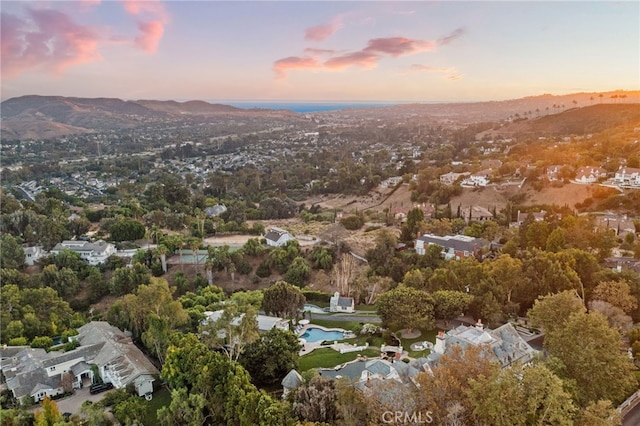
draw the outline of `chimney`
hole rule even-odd
[[[484,327],[481,321],[481,319],[478,319],[477,323],[475,324],[475,328],[480,331],[483,331],[484,329]]]
[[[443,354],[445,350],[445,334],[443,331],[439,331],[437,336],[436,339],[436,343],[434,347],[434,352],[439,354]]]

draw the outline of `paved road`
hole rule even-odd
[[[74,394],[68,397],[61,399],[55,401],[58,407],[59,413],[64,413],[68,412],[74,414],[78,413],[81,405],[85,401],[89,400],[95,402],[102,400],[108,392],[103,392],[95,395],[91,395],[89,391],[89,387],[83,387],[85,388],[76,390]]]
[[[320,319],[330,321],[348,321],[370,323],[379,323],[381,322],[380,318],[376,315],[365,315],[356,313],[352,314],[317,314],[311,313],[311,319]]]
[[[638,404],[635,408],[630,411],[624,418],[623,421],[623,426],[635,426],[640,425],[640,404]]]

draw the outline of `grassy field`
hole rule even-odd
[[[163,407],[170,405],[171,401],[171,394],[169,390],[164,387],[154,393],[152,401],[146,401],[146,403],[149,408],[149,413],[146,419],[145,418],[144,425],[150,426],[159,424],[157,417],[157,410]]]
[[[361,352],[353,352],[342,354],[330,348],[321,348],[315,350],[309,354],[303,356],[298,359],[299,371],[306,371],[313,368],[330,368],[356,359],[360,355],[371,357],[379,356],[379,351],[371,349],[367,349]]]

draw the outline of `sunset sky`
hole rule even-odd
[[[28,94],[135,99],[200,99],[212,101],[456,101],[499,100],[547,93],[558,94],[640,88],[640,2],[550,2],[414,1],[410,2],[206,1],[110,1],[104,0],[27,2],[2,0],[1,7],[1,99]]]

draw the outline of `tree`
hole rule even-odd
[[[220,318],[214,321],[210,320],[205,324],[200,327],[200,333],[210,348],[222,350],[230,360],[237,361],[247,345],[257,340],[259,336],[257,322],[257,309],[251,305],[246,306],[241,310],[237,304],[229,304],[224,307]]]
[[[518,366],[511,368],[495,370],[490,376],[481,376],[477,378],[470,378],[468,395],[473,409],[473,415],[479,424],[520,426],[549,424],[556,425],[573,425],[573,417],[575,410],[570,394],[564,390],[562,380],[555,375],[545,366],[541,364],[536,364],[529,366]]]
[[[333,380],[319,376],[315,376],[308,384],[300,386],[295,393],[293,405],[293,410],[300,420],[312,422],[328,423],[333,424],[337,418],[337,407],[336,405],[338,392]]]
[[[385,229],[376,236],[376,246],[366,252],[366,258],[372,271],[378,275],[386,276],[389,275],[391,262],[395,254],[395,250],[397,243],[397,237],[389,231]]]
[[[487,276],[492,279],[497,286],[503,290],[502,294],[506,295],[506,302],[510,304],[513,291],[519,286],[521,286],[524,280],[524,276],[522,270],[522,262],[518,259],[512,258],[509,254],[504,254],[499,256],[495,261],[486,264],[486,272]]]
[[[160,258],[163,273],[166,273],[167,271],[166,255],[169,253],[168,248],[163,244],[159,244],[156,249],[156,252]]]
[[[324,247],[315,247],[311,253],[310,258],[313,264],[314,269],[322,269],[327,271],[331,269],[333,264],[333,256],[330,250]]]
[[[4,232],[0,240],[0,268],[17,269],[22,269],[25,262],[25,254],[21,245],[17,239],[10,234]]]
[[[354,256],[348,253],[344,253],[340,255],[340,260],[333,269],[332,276],[333,281],[339,292],[343,295],[351,296],[351,286],[355,278],[356,272],[356,262]]]
[[[589,304],[589,309],[600,313],[607,318],[609,325],[622,334],[627,332],[633,327],[633,319],[629,316],[620,308],[602,300],[592,300]]]
[[[267,314],[271,314],[285,318],[295,318],[303,307],[307,300],[298,287],[292,285],[284,281],[279,281],[264,291],[264,297],[262,303],[262,307]]]
[[[63,418],[59,411],[56,403],[47,396],[46,396],[41,404],[42,411],[38,410],[35,415],[35,426],[54,426],[59,423],[63,421]]]
[[[610,401],[606,400],[601,400],[596,402],[592,402],[577,416],[576,426],[622,426],[622,420],[620,415]]]
[[[376,302],[377,311],[382,321],[383,326],[397,330],[407,328],[412,329],[417,328],[432,329],[434,322],[434,299],[429,293],[409,287],[401,284],[394,289],[387,292],[379,296]]]
[[[604,281],[598,284],[593,291],[591,299],[594,300],[601,300],[609,303],[623,310],[625,313],[629,314],[635,310],[638,306],[637,298],[631,294],[631,290],[630,283],[624,279],[619,281]]]
[[[157,415],[160,425],[165,426],[172,426],[177,424],[194,425],[204,425],[206,420],[205,415],[205,406],[206,402],[203,396],[198,393],[188,393],[187,388],[172,389],[171,396],[171,401],[170,405],[159,409]]]
[[[535,301],[534,305],[528,312],[528,316],[534,326],[542,328],[546,334],[552,333],[557,330],[563,327],[572,314],[586,311],[582,300],[572,291],[566,291],[556,294],[540,297]]]
[[[439,359],[438,363],[431,373],[427,372],[420,374],[417,380],[420,386],[417,390],[419,409],[425,411],[430,411],[434,420],[434,424],[444,425],[449,424],[471,424],[473,407],[468,392],[470,378],[488,377],[500,369],[498,364],[490,361],[488,348],[481,346],[474,346],[470,345],[464,348],[456,345]]]
[[[257,340],[246,346],[244,352],[240,358],[240,363],[249,373],[255,383],[262,386],[267,385],[273,385],[280,382],[290,370],[297,368],[298,353],[300,349],[300,344],[296,335],[289,331],[273,328],[263,335]]]
[[[565,231],[559,227],[550,232],[547,238],[545,247],[547,251],[557,253],[566,248]]]
[[[292,284],[300,287],[304,286],[305,282],[310,275],[311,270],[306,261],[303,257],[298,256],[293,259],[287,270],[283,276],[284,280]]]
[[[473,299],[473,296],[464,292],[448,290],[440,290],[433,293],[433,297],[435,305],[435,318],[444,320],[447,325],[448,321],[457,317],[464,313]]]
[[[544,345],[552,359],[549,361],[552,368],[562,379],[574,381],[575,385],[576,401],[585,408],[589,403],[601,400],[610,400],[616,405],[623,401],[633,388],[637,387],[637,381],[632,372],[633,366],[627,356],[619,351],[620,336],[617,331],[609,327],[606,318],[599,313],[579,311],[572,314],[563,325],[546,334]]]

